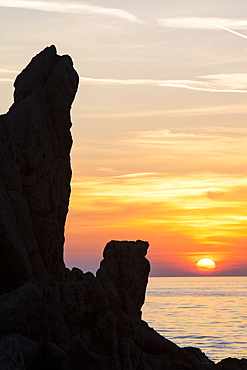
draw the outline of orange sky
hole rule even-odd
[[[94,270],[101,258],[102,245],[112,239],[134,240],[139,239],[148,240],[150,244],[148,257],[152,263],[152,275],[189,275],[197,273],[196,262],[203,257],[212,258],[217,264],[216,274],[244,273],[246,264],[246,203],[245,198],[247,191],[246,178],[239,176],[213,175],[209,173],[179,177],[163,174],[144,174],[139,174],[88,178],[84,177],[73,182],[73,190],[67,226],[67,245],[73,245],[73,251],[66,249],[68,262],[72,265],[79,262],[86,270],[88,262]]]
[[[112,0],[86,2],[75,0],[40,1],[0,0],[1,20],[0,105],[2,114],[12,104],[13,80],[34,55],[48,45],[55,44],[59,54],[71,54],[80,77],[80,86],[72,109],[73,133],[72,167],[73,171],[72,194],[66,229],[65,259],[68,267],[77,266],[85,271],[97,269],[106,243],[111,239],[146,240],[150,243],[148,257],[151,263],[153,276],[174,276],[198,274],[195,263],[202,258],[211,258],[218,264],[213,274],[230,275],[247,275],[246,221],[247,183],[247,128],[246,124],[247,110],[247,19],[242,16],[247,10],[247,3],[238,0],[234,2],[210,0],[200,3],[196,0],[176,0],[170,3],[157,0],[116,2]]]

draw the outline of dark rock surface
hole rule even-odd
[[[106,245],[102,261],[96,277],[91,273],[84,273],[75,267],[71,271],[65,267],[63,259],[64,227],[69,204],[71,171],[70,163],[71,133],[70,108],[76,93],[79,79],[70,57],[57,55],[55,47],[51,46],[45,49],[35,57],[16,79],[15,84],[14,102],[8,113],[0,117],[0,151],[1,155],[0,182],[0,370],[161,370],[246,369],[246,360],[227,359],[216,365],[197,348],[181,348],[158,334],[141,320],[141,309],[144,302],[147,282],[150,267],[146,255],[149,243],[139,240],[135,242],[112,241]]]

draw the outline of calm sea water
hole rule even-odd
[[[180,346],[190,346],[199,347],[208,357],[216,362],[226,357],[247,358],[247,277],[210,277],[171,277],[149,278],[145,303],[142,310],[143,314],[143,319],[152,327],[162,335],[171,340]]]

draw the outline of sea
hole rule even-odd
[[[247,358],[247,277],[220,277],[204,276],[202,277],[150,277],[148,283],[145,302],[142,308],[142,318],[152,327],[163,336],[182,347],[191,346],[200,348],[211,360],[217,362],[224,358],[230,357],[241,358]]]

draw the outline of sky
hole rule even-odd
[[[5,114],[13,100],[13,82],[16,76],[28,63],[33,56],[51,44],[55,44],[59,55],[69,54],[80,77],[80,85],[72,110],[73,134],[72,165],[73,174],[71,199],[66,226],[65,260],[68,267],[76,266],[85,271],[97,271],[104,247],[109,240],[146,240],[150,245],[147,257],[151,263],[151,276],[194,276],[203,274],[196,267],[197,260],[208,257],[217,263],[212,275],[247,275],[247,124],[247,16],[247,3],[243,0],[230,1],[226,0],[176,0],[172,1],[156,0],[133,1],[105,0],[79,1],[60,0],[48,1],[0,0],[0,33],[1,37],[0,84],[0,112]]]

